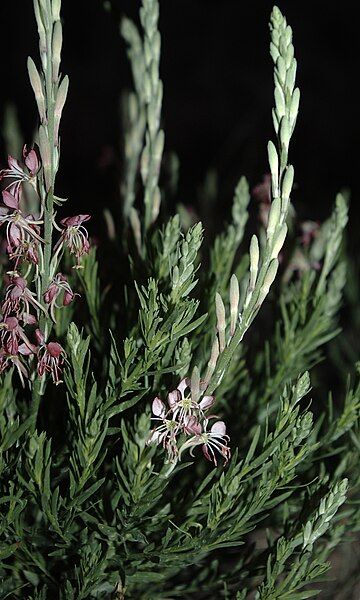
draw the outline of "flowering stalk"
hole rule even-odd
[[[271,17],[271,37],[270,52],[275,65],[274,73],[275,89],[275,107],[273,111],[273,122],[278,141],[278,150],[271,140],[268,145],[268,153],[271,173],[272,191],[272,201],[267,225],[265,246],[260,257],[258,240],[254,235],[250,245],[250,275],[242,313],[238,327],[234,331],[234,296],[234,282],[230,292],[231,320],[231,331],[225,348],[224,346],[224,312],[217,296],[219,344],[221,352],[216,367],[208,384],[207,393],[212,394],[219,384],[236,350],[270,290],[278,269],[278,256],[284,243],[287,232],[286,219],[289,207],[294,175],[294,169],[288,162],[289,143],[296,124],[300,96],[299,89],[295,88],[296,62],[292,40],[292,30],[278,8],[274,7]]]
[[[60,221],[60,226],[56,224],[54,206],[64,202],[53,193],[59,164],[59,125],[68,90],[68,77],[59,76],[62,42],[62,27],[60,19],[61,0],[34,0],[34,10],[38,29],[41,64],[40,73],[32,59],[28,58],[28,71],[39,114],[38,144],[41,162],[36,149],[29,149],[25,146],[23,152],[23,164],[9,155],[8,168],[1,170],[0,177],[6,184],[2,194],[3,204],[0,208],[0,225],[6,224],[6,235],[8,259],[11,263],[10,278],[0,312],[0,372],[15,365],[23,383],[27,377],[32,389],[33,400],[31,409],[33,417],[32,427],[35,427],[40,398],[45,388],[45,373],[49,374],[56,384],[60,383],[65,352],[59,343],[48,339],[56,322],[55,309],[68,306],[78,294],[73,292],[66,278],[60,271],[60,262],[65,248],[77,258],[75,268],[81,268],[81,259],[90,249],[87,232],[83,223],[90,219],[90,215],[67,216]],[[38,197],[39,215],[36,208],[29,214],[29,204],[24,185],[31,185]],[[34,336],[33,332],[27,333],[24,328],[37,324],[35,344],[31,342],[27,335]],[[28,277],[35,283],[36,294],[29,288]],[[60,233],[58,241],[53,243],[54,229]]]

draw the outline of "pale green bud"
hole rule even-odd
[[[298,113],[300,97],[300,92],[299,88],[295,88],[295,89],[292,95],[290,106],[290,112],[289,114],[292,125],[295,123]]]
[[[281,121],[280,130],[280,139],[282,144],[287,148],[288,148],[290,140],[290,131],[289,124],[288,120],[286,116],[284,116]]]
[[[284,94],[279,85],[276,85],[275,88],[274,94],[276,109],[277,115],[279,119],[284,116],[286,111]]]
[[[235,274],[233,274],[230,281],[230,330],[231,336],[234,335],[235,330],[237,325],[238,318],[239,304],[239,283],[237,278]]]
[[[192,400],[196,402],[199,400],[200,396],[200,375],[199,370],[197,366],[195,366],[192,373],[191,378],[191,386],[190,384],[191,392],[191,396]]]
[[[225,309],[224,304],[221,297],[219,293],[216,293],[215,299],[216,309],[217,323],[217,327],[219,335],[219,340],[220,352],[224,351],[225,345],[225,334],[226,324]]]
[[[291,192],[293,184],[294,176],[294,169],[292,165],[289,165],[285,171],[283,179],[281,189],[282,187],[282,195],[283,199],[289,199]]]
[[[258,271],[259,261],[259,245],[257,236],[253,235],[251,239],[250,246],[250,281],[249,286],[252,291],[255,285]]]
[[[275,229],[280,220],[281,206],[281,201],[279,197],[275,197],[271,205],[266,233],[267,235],[267,239],[270,240],[272,239]]]
[[[153,224],[156,220],[158,216],[160,210],[161,202],[161,195],[160,190],[158,186],[156,186],[156,187],[153,194],[152,213],[152,222]]]
[[[54,110],[55,137],[55,145],[58,145],[58,139],[59,127],[63,109],[65,104],[68,92],[69,84],[69,79],[66,75],[61,82],[57,92]]]
[[[56,83],[58,79],[61,56],[62,40],[63,40],[62,31],[62,26],[60,20],[55,22],[53,34],[52,47],[52,66],[53,70],[52,77],[53,82]]]
[[[284,59],[282,56],[279,56],[277,60],[276,65],[277,74],[282,85],[283,84],[285,83],[287,73],[286,72],[286,67]]]
[[[287,72],[286,77],[285,84],[286,86],[289,90],[291,94],[292,94],[294,87],[296,77],[297,63],[295,58],[294,58]]]
[[[278,186],[279,184],[278,179],[279,163],[277,151],[275,146],[273,142],[269,140],[268,145],[268,157],[271,174],[273,191],[274,195],[278,195]]]
[[[47,132],[44,126],[40,124],[39,133],[39,147],[44,173],[46,191],[49,191],[52,183],[51,178],[51,167],[52,151],[48,137]]]
[[[141,242],[142,244],[141,235],[141,225],[137,210],[133,207],[131,207],[129,218],[131,227],[133,232],[135,243],[139,254],[141,254]]]
[[[61,1],[62,0],[52,0],[52,11],[53,21],[57,21],[60,20]]]
[[[271,259],[273,259],[277,258],[281,250],[285,240],[287,233],[287,225],[284,223],[281,227],[276,237],[271,255]]]
[[[42,122],[46,122],[46,117],[45,100],[44,96],[42,83],[41,79],[34,62],[29,56],[28,58],[27,65],[30,82],[34,93],[37,105],[40,118]]]
[[[264,281],[259,293],[258,304],[261,305],[268,294],[272,284],[275,279],[278,268],[279,263],[277,259],[274,259],[270,264],[267,272],[265,276]]]
[[[219,345],[217,337],[216,336],[212,346],[211,355],[209,360],[205,377],[205,384],[208,384],[214,371],[215,370],[220,351],[219,350]]]

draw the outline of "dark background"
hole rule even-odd
[[[219,205],[224,211],[230,204],[233,187],[241,174],[245,174],[253,186],[267,170],[266,143],[273,135],[271,118],[272,98],[272,65],[268,51],[269,39],[268,22],[272,3],[265,0],[160,0],[162,44],[161,74],[165,88],[163,112],[167,151],[172,150],[179,155],[181,181],[178,199],[186,204],[196,203],[198,190],[209,167],[217,169],[220,183]],[[352,193],[351,236],[356,245],[359,213],[359,164],[360,104],[357,89],[360,68],[358,23],[355,8],[347,0],[340,2],[279,0],[279,5],[293,28],[296,57],[298,61],[298,83],[301,90],[301,110],[291,149],[291,160],[295,166],[297,188],[293,199],[302,218],[322,219],[328,215],[336,192],[345,185]],[[119,113],[120,91],[132,83],[118,24],[122,13],[136,19],[140,0],[112,0],[112,11],[105,11],[102,0],[63,0],[64,42],[62,71],[70,76],[70,91],[62,122],[62,156],[57,193],[70,198],[73,213],[92,211],[99,219],[103,208],[117,202],[117,171],[121,136]],[[17,106],[25,140],[31,141],[36,118],[35,105],[26,72],[26,57],[31,54],[38,64],[37,37],[31,0],[14,0],[0,3],[1,43],[1,107],[10,100]]]

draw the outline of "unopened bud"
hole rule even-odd
[[[62,39],[62,26],[60,20],[55,22],[53,34],[52,47],[52,68],[53,70],[52,75],[52,79],[55,84],[58,80],[60,63],[61,57]]]
[[[60,122],[62,113],[65,103],[67,97],[69,84],[69,79],[66,75],[61,82],[57,93],[54,110],[55,137],[55,145],[58,145],[58,135]]]
[[[205,384],[207,385],[209,382],[215,370],[220,351],[219,350],[219,345],[217,337],[216,336],[214,342],[212,346],[211,355],[209,360],[205,377]]]
[[[278,223],[280,218],[281,208],[281,201],[279,197],[276,197],[272,202],[269,214],[267,229],[266,231],[267,239],[270,240],[272,239],[275,229]]]
[[[147,145],[146,145],[143,150],[141,157],[140,166],[141,176],[143,184],[145,184],[146,183],[149,171],[149,150]]]
[[[235,332],[238,320],[239,304],[239,283],[237,278],[235,274],[233,274],[230,281],[230,333],[232,337]]]
[[[39,37],[39,42],[40,54],[41,54],[45,53],[47,48],[46,41],[46,33],[43,21],[41,17],[39,5],[38,0],[34,0],[34,11],[37,24],[38,33]]]
[[[279,85],[276,85],[274,93],[275,102],[277,115],[278,115],[278,119],[284,116],[286,111],[284,94],[283,93]]]
[[[200,394],[200,375],[199,370],[197,366],[195,366],[192,373],[191,378],[191,382],[190,386],[191,390],[191,396],[192,400],[196,402],[199,400]]]
[[[137,211],[133,206],[130,211],[130,215],[129,216],[130,222],[132,229],[136,246],[140,256],[141,254],[141,225],[139,217]]]
[[[29,56],[28,58],[27,65],[30,82],[34,93],[38,109],[41,122],[45,122],[46,120],[45,100],[43,92],[43,88],[40,76],[35,65],[34,61]]]
[[[286,72],[286,67],[285,62],[282,56],[280,55],[277,60],[276,65],[276,70],[281,84],[285,84]]]
[[[52,183],[51,178],[51,167],[52,151],[45,127],[42,125],[40,125],[39,132],[39,146],[42,163],[44,174],[46,191],[49,191]]]
[[[284,223],[281,227],[277,236],[274,243],[273,249],[271,255],[271,259],[273,259],[277,258],[281,250],[285,240],[287,233],[287,225]]]
[[[283,146],[284,144],[285,148],[288,148],[290,140],[290,135],[291,135],[289,126],[289,122],[287,116],[284,116],[281,121],[280,130],[280,139]]]
[[[152,212],[152,222],[153,224],[156,220],[158,216],[160,210],[161,202],[161,195],[159,187],[157,186],[154,191],[153,195]]]
[[[285,171],[282,183],[282,195],[283,199],[289,199],[291,192],[293,184],[294,176],[294,169],[292,165],[289,165]]]
[[[286,81],[285,83],[291,95],[293,93],[296,76],[297,65],[297,61],[294,57],[289,68],[286,75]]]
[[[60,20],[61,1],[62,0],[52,0],[52,11],[53,21],[55,22],[59,20]]]
[[[216,305],[217,328],[219,335],[219,339],[220,353],[225,349],[225,334],[226,324],[225,309],[223,301],[219,293],[216,293],[215,301]]]
[[[292,126],[294,126],[298,113],[300,97],[300,92],[299,88],[295,88],[292,95],[290,106],[290,120],[292,124]]]
[[[253,235],[251,239],[250,246],[250,279],[249,286],[252,291],[255,286],[258,271],[259,259],[259,245],[258,240],[256,235]]]
[[[268,294],[271,286],[276,276],[277,271],[279,263],[277,259],[274,259],[270,264],[267,273],[266,273],[262,287],[261,287],[258,299],[258,305],[261,305]]]
[[[275,146],[273,142],[269,140],[268,145],[268,157],[271,174],[272,182],[272,189],[274,196],[278,195],[278,187],[279,183],[278,181],[279,163],[277,151]],[[278,121],[275,111],[274,111],[277,121]]]

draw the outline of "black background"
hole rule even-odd
[[[269,37],[268,22],[272,3],[265,0],[160,0],[162,45],[161,75],[164,82],[163,124],[166,132],[166,149],[175,151],[179,157],[181,182],[178,199],[186,204],[196,203],[197,191],[209,167],[217,169],[220,183],[219,209],[225,211],[230,205],[232,191],[238,177],[245,173],[253,186],[267,170],[266,143],[273,135],[271,118],[272,98],[272,64],[268,53]],[[302,218],[324,219],[330,211],[336,192],[343,186],[349,187],[352,195],[351,236],[356,246],[359,215],[359,163],[360,105],[358,89],[360,66],[358,51],[359,27],[355,9],[350,2],[304,2],[284,0],[278,3],[293,28],[301,101],[300,114],[291,150],[291,160],[295,167],[297,188],[293,199]],[[112,0],[112,11],[105,11],[102,0],[63,0],[64,43],[62,69],[70,78],[70,91],[62,122],[62,156],[57,193],[70,198],[69,213],[92,212],[99,219],[103,208],[117,202],[117,169],[121,135],[119,113],[120,91],[132,84],[124,46],[119,34],[119,20],[122,13],[137,19],[138,0]],[[38,62],[36,29],[30,0],[15,0],[0,3],[1,43],[1,107],[10,100],[17,106],[25,139],[30,142],[36,121],[35,105],[27,79],[26,60],[28,53]]]

